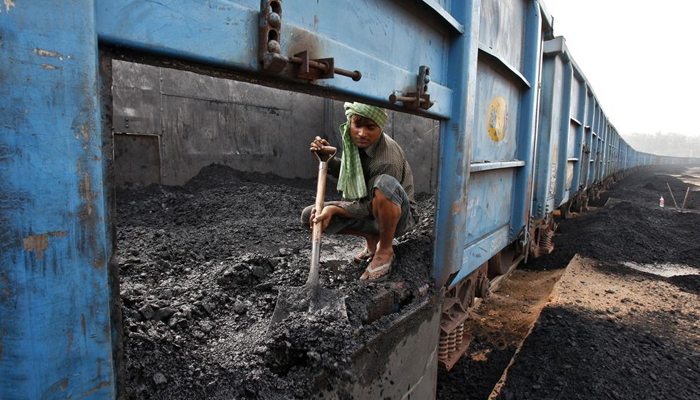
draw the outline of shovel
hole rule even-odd
[[[287,317],[293,312],[307,312],[329,314],[335,315],[339,318],[347,319],[347,311],[344,296],[334,291],[319,287],[320,250],[322,230],[321,221],[313,224],[312,237],[312,247],[310,269],[307,281],[304,286],[288,288],[280,291],[273,315],[268,328],[268,332],[272,331],[274,327]],[[315,204],[316,216],[323,211],[327,171],[327,162],[321,160],[320,154],[335,156],[336,148],[329,146],[325,146],[320,150],[314,153],[319,161],[319,168]]]

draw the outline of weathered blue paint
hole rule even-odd
[[[542,22],[539,4],[530,0],[505,4],[494,0],[481,2],[479,38],[479,59],[477,72],[476,101],[470,106],[475,109],[471,151],[473,161],[470,166],[469,190],[467,194],[465,249],[457,275],[451,281],[451,286],[470,274],[524,232],[528,216],[532,148],[537,98],[537,88],[530,83],[537,82],[541,46]],[[499,165],[499,168],[488,168],[489,164]]]
[[[571,108],[571,90],[573,75],[573,70],[571,61],[566,56],[563,63],[561,89],[560,117],[558,130],[555,134],[559,134],[559,145],[557,154],[555,155],[558,159],[556,173],[558,177],[556,181],[555,197],[553,207],[558,207],[568,200],[567,173],[569,155],[570,143],[572,141],[570,128]]]
[[[463,256],[462,267],[453,283],[457,283],[461,279],[466,277],[509,243],[508,238],[510,219],[514,198],[509,194],[513,193],[514,176],[515,172],[512,168],[493,170],[471,174],[469,184],[470,195],[467,211],[467,234],[465,251]]]
[[[416,78],[420,64],[431,68],[429,90],[435,104],[424,114],[447,119],[452,113],[453,86],[444,84],[448,79],[446,58],[453,28],[443,17],[443,24],[438,26],[427,22],[421,14],[391,2],[343,0],[334,1],[331,7],[327,2],[283,0],[280,36],[281,54],[289,57],[308,49],[310,58],[334,58],[336,67],[363,72],[362,79],[357,82],[343,76],[306,83],[308,89],[328,90],[381,103],[388,103],[389,96],[395,91],[406,93],[416,91]],[[253,74],[264,74],[258,59],[258,25],[261,0],[164,2],[137,0],[97,0],[98,33],[101,43],[115,45],[151,54]]]
[[[541,94],[539,116],[539,129],[537,133],[536,173],[534,178],[533,211],[532,215],[543,219],[558,206],[557,199],[563,193],[559,190],[565,177],[566,155],[569,121],[569,103],[566,89],[570,89],[568,85],[567,75],[571,73],[570,66],[563,57],[565,47],[563,37],[545,42],[545,53],[542,70],[541,83]]]
[[[522,95],[521,106],[522,110],[520,117],[518,135],[518,153],[517,158],[525,162],[525,166],[516,170],[514,190],[514,200],[509,233],[509,242],[516,240],[520,234],[525,232],[529,221],[530,209],[532,202],[533,180],[535,153],[535,145],[538,105],[538,84],[530,86]],[[535,1],[528,4],[526,25],[524,71],[525,78],[532,82],[540,82],[540,76],[543,35],[544,28],[549,22],[540,2]],[[520,236],[522,245],[527,241],[527,234]]]
[[[538,172],[536,178],[535,209],[534,216],[543,218],[555,209],[569,201],[572,195],[578,191],[581,169],[579,165],[582,156],[583,126],[581,121],[585,121],[585,86],[577,79],[583,79],[568,51],[563,37],[558,37],[547,42],[545,46],[547,55],[541,79],[543,88],[542,102],[540,110],[540,125],[537,157],[538,161]]]
[[[509,243],[509,225],[505,224],[492,232],[470,243],[465,250],[463,262],[465,267],[461,269],[454,280],[455,283],[465,278],[477,268],[485,263],[495,254]]]
[[[108,278],[106,265],[110,254],[105,231],[101,142],[97,101],[97,41],[93,3],[72,1],[57,7],[54,1],[15,1],[0,14],[0,113],[2,120],[0,127],[0,379],[0,399],[114,398],[114,390]]]
[[[600,129],[599,122],[601,113],[597,102],[595,98],[593,100],[593,113],[591,123],[592,132],[591,145],[591,154],[588,185],[590,186],[594,185],[597,181],[596,176],[596,165],[598,161],[600,155],[598,146],[599,142],[598,134]]]
[[[604,178],[604,165],[607,158],[607,140],[609,128],[607,119],[604,114],[601,123],[602,127],[601,132],[599,136],[600,141],[599,145],[600,153],[599,161],[596,166],[596,176],[598,181],[602,182]]]
[[[513,204],[514,198],[510,195],[513,191],[515,170],[512,168],[475,172],[471,172],[469,185],[470,193],[467,211],[467,246],[487,235],[494,232],[502,226],[510,224],[510,214]],[[473,270],[482,264],[474,261],[462,267]]]
[[[586,116],[585,121],[583,121],[585,136],[585,143],[587,150],[582,168],[585,172],[584,173],[585,178],[582,185],[584,189],[588,189],[591,183],[591,165],[596,153],[593,150],[593,143],[594,139],[593,132],[593,123],[595,111],[595,102],[593,96],[587,85],[586,104]]]
[[[425,4],[431,9],[450,26],[460,35],[465,33],[465,26],[458,21],[445,9],[445,5],[441,4],[435,0],[416,0]]]
[[[574,65],[574,76],[572,82],[572,105],[571,114],[572,128],[574,132],[574,144],[571,156],[577,160],[572,163],[573,173],[569,196],[572,197],[582,189],[582,182],[584,178],[585,172],[581,165],[587,165],[584,152],[583,152],[585,136],[584,130],[584,123],[586,120],[586,85],[583,77],[578,68],[578,66]]]
[[[441,123],[440,134],[440,166],[438,173],[436,204],[434,261],[433,277],[437,285],[442,286],[448,282],[451,276],[461,268],[464,249],[467,212],[469,169],[471,158],[471,135],[468,130],[474,125],[474,109],[472,105],[476,97],[476,75],[478,51],[479,23],[479,0],[462,1],[452,2],[451,15],[467,28],[466,34],[453,38],[450,42],[447,60],[447,86],[454,89],[454,97],[450,111],[451,118]]]

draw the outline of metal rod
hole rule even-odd
[[[354,82],[355,81],[359,81],[362,77],[362,75],[360,71],[354,70],[356,71],[351,71],[336,67],[335,69],[334,67],[334,73],[352,78]]]
[[[683,201],[682,209],[685,209],[687,200],[688,198],[690,187],[688,187],[685,195],[684,202]]]
[[[354,81],[358,81],[361,79],[362,75],[360,71],[351,71],[344,69],[338,68],[334,68],[333,71],[334,73],[352,78]],[[309,60],[308,63],[309,67],[314,68],[320,70],[324,72],[328,72],[329,66],[324,63],[312,60]],[[301,57],[289,57],[289,63],[300,65],[304,62]]]
[[[669,184],[667,182],[667,186],[668,188],[674,203],[675,207],[677,210],[679,209],[676,201],[674,196],[672,192]]]
[[[390,99],[390,101],[395,102],[412,103],[416,101],[416,99],[417,98],[413,97],[395,96]],[[419,103],[423,103],[427,100],[423,98],[419,98]]]

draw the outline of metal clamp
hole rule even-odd
[[[335,74],[346,76],[351,78],[355,81],[359,81],[361,79],[362,75],[360,71],[351,71],[334,67],[334,58],[314,59],[309,59],[307,50],[294,55],[294,57],[289,58],[288,62],[293,64],[300,65],[296,76],[300,79],[314,80],[317,79],[327,79],[334,78]]]
[[[259,58],[263,64],[263,69],[277,73],[281,72],[287,65],[286,58],[281,53],[280,39],[281,35],[282,0],[261,0],[261,14],[259,30]]]
[[[334,67],[334,58],[310,59],[307,51],[300,52],[291,57],[287,57],[282,54],[281,47],[282,9],[282,0],[261,0],[261,14],[259,30],[259,58],[263,65],[264,70],[274,73],[281,73],[288,64],[294,64],[299,66],[296,73],[296,78],[305,80],[328,79],[334,78],[336,74],[349,77],[358,82],[362,76],[361,71],[351,71]]]
[[[429,74],[430,70],[428,66],[419,66],[419,73],[417,77],[417,91],[408,93],[403,95],[398,91],[394,91],[389,97],[389,101],[392,103],[402,102],[404,107],[414,109],[420,108],[426,110],[433,106],[434,102],[430,100],[430,95],[428,92],[428,83],[430,82],[430,78]]]

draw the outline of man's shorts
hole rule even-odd
[[[370,208],[375,189],[379,189],[383,194],[395,204],[401,207],[401,214],[394,237],[398,237],[409,231],[415,224],[410,212],[410,202],[405,191],[396,178],[389,175],[384,174],[379,176],[369,194],[370,200]],[[345,229],[350,229],[361,232],[370,234],[379,235],[379,228],[377,222],[372,215],[362,219],[347,218],[335,215],[324,232],[325,233],[335,234]],[[301,216],[301,222],[304,226],[309,227],[311,213],[314,206],[312,205],[304,209]],[[323,203],[326,205],[350,204],[350,202],[342,201],[331,201]]]

